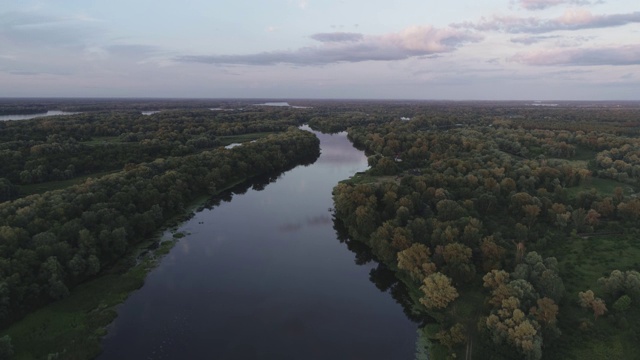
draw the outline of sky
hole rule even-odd
[[[313,0],[180,0],[91,0],[0,0],[0,97],[112,97],[405,99],[492,100],[640,100],[640,2],[636,0]]]

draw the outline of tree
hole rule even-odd
[[[581,231],[582,230],[585,223],[586,217],[586,212],[584,208],[579,208],[571,212],[571,220],[572,220],[577,231]]]
[[[48,294],[52,299],[57,300],[68,296],[69,291],[63,281],[64,273],[63,267],[59,263],[56,257],[51,256],[42,264],[41,269],[41,277],[48,282]]]
[[[585,222],[587,225],[595,227],[599,224],[599,219],[601,215],[595,210],[594,209],[590,209],[587,213],[585,218]]]
[[[422,244],[415,243],[410,247],[397,253],[397,256],[399,269],[407,271],[413,279],[421,283],[425,277],[435,272],[436,268],[435,264],[430,260],[431,253],[428,247]]]
[[[557,302],[561,299],[565,292],[565,288],[562,280],[558,274],[558,263],[556,258],[552,257],[544,259],[536,252],[529,252],[525,257],[523,263],[517,265],[511,276],[515,279],[524,279],[531,283],[542,297],[548,297]]]
[[[501,306],[503,300],[507,299],[511,296],[511,292],[507,285],[510,280],[510,274],[503,270],[492,270],[492,271],[484,275],[483,280],[484,281],[483,286],[492,290],[491,293],[491,297],[488,302],[495,307]]]
[[[524,212],[524,218],[529,228],[534,224],[537,218],[541,211],[539,206],[534,204],[526,204],[528,205],[523,205],[522,211]]]
[[[425,295],[418,300],[429,309],[443,309],[451,302],[456,299],[459,295],[456,289],[452,284],[451,279],[444,275],[438,272],[428,275],[423,281],[423,285],[419,288]]]
[[[396,227],[394,230],[392,239],[391,244],[394,249],[401,251],[406,249],[410,247],[413,241],[413,236],[411,231],[403,227]]]
[[[631,221],[637,221],[640,217],[640,199],[632,199],[626,202],[621,202],[617,205],[617,209],[619,214],[624,220]]]
[[[557,316],[559,309],[558,307],[552,299],[544,297],[537,300],[537,307],[533,307],[530,312],[531,314],[535,316],[537,321],[541,323],[546,325],[550,325],[554,324],[557,320]]]
[[[631,299],[628,295],[624,295],[614,302],[613,306],[612,306],[615,311],[619,312],[623,312],[627,311],[630,307],[631,303]]]
[[[493,236],[489,236],[484,238],[483,238],[480,246],[480,250],[482,254],[482,260],[483,270],[487,272],[492,270],[501,268],[501,264],[506,252],[504,248],[496,244]]]
[[[636,301],[640,301],[640,273],[632,270],[623,272],[619,270],[613,270],[609,276],[598,279],[598,282],[611,299],[617,299],[623,294],[629,295],[632,300]]]
[[[471,262],[472,252],[471,248],[459,243],[455,242],[444,246],[442,254],[446,264],[445,268],[448,274],[456,280],[459,281],[468,281],[472,279],[475,274],[475,267]]]
[[[446,199],[439,201],[436,205],[438,215],[438,219],[442,221],[450,221],[455,220],[462,217],[466,214],[465,210],[456,202],[452,200]]]
[[[471,246],[476,245],[481,238],[482,225],[481,221],[475,218],[470,218],[468,224],[464,228],[462,237],[465,243]]]
[[[604,314],[607,310],[605,301],[599,298],[596,298],[592,290],[588,290],[584,292],[579,292],[578,297],[579,295],[579,302],[582,307],[589,310],[593,311],[595,320],[600,316]]]
[[[529,359],[541,359],[542,337],[538,330],[540,325],[534,320],[527,318],[526,314],[520,309],[520,301],[515,297],[510,297],[503,300],[499,309],[495,309],[493,313],[487,317],[485,324],[491,333],[494,342],[499,344],[505,341],[512,345]]]
[[[435,335],[436,339],[440,341],[441,344],[445,346],[451,351],[453,347],[462,344],[466,343],[467,339],[465,332],[464,325],[457,323],[448,330],[442,330]]]
[[[595,299],[595,295],[592,290],[588,290],[584,292],[579,292],[578,297],[579,295],[579,303],[581,307],[585,308],[589,308],[594,300]]]
[[[607,310],[606,304],[603,299],[597,298],[592,302],[591,306],[593,313],[594,311],[594,317],[596,321],[599,316],[600,316],[604,314]]]

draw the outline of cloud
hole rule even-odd
[[[595,2],[580,0],[520,0],[519,3],[522,7],[528,10],[540,10],[555,6],[564,4],[583,5],[593,4]]]
[[[82,15],[61,17],[41,14],[33,12],[6,12],[0,14],[0,38],[4,38],[9,43],[22,46],[26,45],[37,46],[78,46],[84,44],[88,38],[94,37],[103,32],[98,20]]]
[[[26,76],[37,75],[41,74],[38,72],[22,70],[11,70],[7,72],[12,75],[21,75]]]
[[[576,30],[600,28],[614,27],[621,26],[632,23],[640,23],[640,12],[636,12],[624,14],[598,15],[593,15],[590,11],[583,9],[569,9],[562,16],[552,19],[545,20],[532,17],[524,18],[512,16],[494,16],[488,19],[483,17],[479,22],[475,23],[470,22],[458,23],[451,25],[455,28],[459,28],[472,29],[480,31],[498,31],[508,33],[544,33],[563,30],[568,30],[572,31]]]
[[[359,41],[363,40],[364,36],[358,33],[335,32],[333,33],[320,33],[311,35],[310,38],[322,42],[348,42]]]
[[[105,50],[110,54],[115,56],[132,57],[145,57],[159,54],[164,51],[158,47],[139,44],[117,44],[115,45],[110,45],[105,47]]]
[[[560,37],[558,36],[521,36],[523,37],[511,38],[510,40],[511,42],[516,43],[527,45],[529,45],[550,39],[555,39]]]
[[[539,51],[517,54],[510,60],[528,65],[545,66],[552,66],[556,65],[567,66],[588,66],[611,65],[615,66],[636,65],[640,65],[640,45],[628,45],[628,46],[576,49],[566,49]]]
[[[400,32],[377,36],[368,36],[352,33],[325,33],[312,35],[311,38],[323,42],[319,45],[306,47],[295,50],[266,52],[240,55],[213,55],[207,56],[195,55],[179,56],[175,60],[181,62],[192,62],[212,64],[269,65],[282,64],[307,65],[321,65],[348,62],[403,60],[412,57],[444,53],[453,51],[465,43],[481,41],[482,37],[476,34],[455,29],[437,29],[430,26],[412,26]]]

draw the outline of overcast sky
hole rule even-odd
[[[640,100],[640,0],[307,0],[176,0],[70,0],[58,1],[0,0],[0,97],[62,96],[69,97],[337,98],[491,100]]]

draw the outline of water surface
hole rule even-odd
[[[274,183],[234,195],[231,201],[198,213],[178,230],[188,233],[149,275],[144,286],[120,306],[118,317],[103,342],[104,351],[100,359],[298,359],[310,360],[345,359],[390,360],[414,359],[416,326],[404,316],[402,307],[389,294],[378,289],[369,279],[371,271],[376,269],[376,264],[356,265],[353,254],[337,238],[329,208],[333,206],[330,192],[337,182],[367,168],[366,156],[353,148],[344,134],[319,135],[323,153],[313,165],[298,167],[284,174]]]
[[[299,106],[293,106],[291,105],[287,102],[266,102],[264,103],[259,104],[255,104],[253,105],[259,106],[263,106],[282,107],[288,107],[302,109],[308,108],[309,107]]]
[[[50,110],[45,113],[31,114],[24,114],[4,115],[0,115],[0,121],[17,120],[26,120],[35,118],[40,117],[53,116],[66,115],[70,115],[77,114],[77,112],[69,112],[54,110]]]

